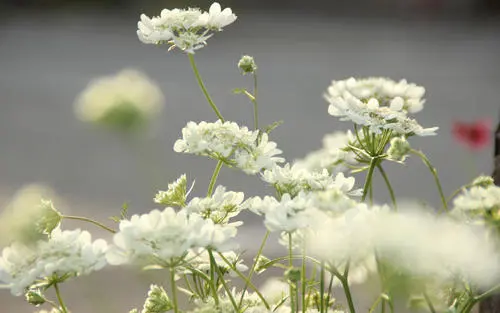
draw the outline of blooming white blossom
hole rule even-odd
[[[412,113],[420,111],[423,107],[424,100],[422,98],[425,92],[424,88],[413,84],[409,84],[404,80],[397,82],[384,78],[374,78],[360,79],[350,78],[346,80],[333,81],[324,97],[330,104],[328,110],[329,114],[338,117],[345,121],[351,121],[356,124],[369,127],[371,132],[378,133],[385,129],[391,130],[395,133],[401,135],[412,135],[425,136],[434,135],[438,127],[428,128],[424,128],[415,120],[408,117],[408,113]]]
[[[195,197],[182,209],[189,213],[196,213],[207,219],[208,218],[213,220],[217,224],[224,224],[228,223],[229,219],[238,215],[242,209],[241,205],[244,199],[244,192],[234,192],[230,191],[226,192],[226,188],[222,186],[218,186],[210,197],[201,198]]]
[[[444,281],[450,281],[457,277],[463,278],[479,286],[486,287],[496,282],[500,276],[500,256],[497,252],[494,243],[485,240],[485,232],[480,228],[458,223],[446,217],[437,218],[427,213],[408,212],[404,213],[391,212],[387,210],[375,210],[369,208],[360,210],[354,209],[346,212],[346,217],[332,219],[328,222],[315,220],[320,224],[314,226],[316,236],[311,236],[308,242],[308,249],[315,254],[329,262],[335,262],[349,260],[362,260],[376,251],[379,258],[413,275],[438,278]]]
[[[13,295],[22,295],[25,289],[40,279],[54,275],[61,277],[66,275],[75,276],[85,275],[103,268],[106,264],[105,254],[107,250],[107,244],[102,238],[92,242],[90,233],[78,229],[70,231],[62,231],[57,227],[51,234],[49,241],[39,240],[35,246],[26,246],[19,243],[15,243],[8,247],[4,248],[0,260],[0,280],[8,285]]]
[[[160,44],[167,43],[172,44],[172,47],[177,47],[182,50],[193,54],[195,50],[202,48],[206,45],[206,40],[212,36],[214,32],[222,31],[222,28],[234,22],[237,18],[230,8],[222,9],[219,3],[215,2],[210,7],[208,12],[203,12],[199,9],[195,8],[166,10],[162,10],[159,16],[150,18],[142,13],[141,19],[138,23],[138,27],[137,34],[140,41],[147,44]]]
[[[323,147],[320,149],[309,153],[305,158],[295,161],[296,166],[305,168],[311,171],[321,171],[326,168],[330,173],[334,173],[347,170],[346,164],[354,164],[355,161],[353,153],[344,150],[352,137],[351,131],[345,132],[338,131],[333,133],[325,135],[323,139]]]
[[[236,223],[225,225],[215,225],[211,219],[206,220],[197,214],[189,214],[185,211],[176,212],[168,206],[164,211],[154,210],[144,215],[134,215],[128,220],[121,220],[119,228],[119,232],[115,234],[113,239],[114,243],[110,248],[106,256],[109,263],[115,265],[130,263],[139,263],[143,265],[155,265],[167,267],[178,261],[184,259],[190,248],[210,248],[222,251],[230,247],[230,239],[236,235]]]
[[[485,187],[480,186],[479,184],[468,189],[464,189],[460,195],[454,199],[454,210],[464,211],[483,210],[500,210],[500,187],[493,185],[489,185]]]
[[[174,151],[181,153],[187,153],[207,156],[214,159],[223,161],[227,165],[239,168],[248,174],[254,174],[264,169],[273,167],[277,163],[285,161],[280,157],[275,157],[282,152],[276,148],[276,143],[268,140],[268,136],[264,133],[259,139],[259,131],[251,131],[246,127],[240,127],[236,123],[227,121],[225,123],[219,120],[213,123],[201,122],[198,124],[194,122],[190,122],[182,130],[183,138],[176,141],[174,145]]]
[[[133,129],[142,125],[154,117],[161,111],[164,100],[164,96],[157,84],[140,71],[129,69],[121,71],[115,75],[101,77],[91,81],[78,97],[75,103],[76,114],[82,121],[94,123],[123,130]]]

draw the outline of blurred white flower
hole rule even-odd
[[[259,140],[259,131],[251,131],[246,127],[241,127],[233,122],[222,122],[219,120],[213,123],[201,122],[198,124],[194,122],[190,122],[182,130],[183,138],[176,141],[174,145],[174,151],[181,153],[187,153],[207,156],[213,159],[221,160],[227,165],[239,168],[248,174],[253,174],[257,173],[263,169],[270,168],[277,163],[285,161],[280,157],[275,157],[282,152],[276,148],[276,143],[268,141],[267,134],[263,134]]]
[[[450,281],[458,277],[465,279],[481,287],[486,287],[498,281],[500,274],[499,255],[493,242],[487,241],[484,230],[480,228],[457,223],[448,218],[442,217],[437,218],[429,214],[416,212],[398,213],[383,209],[363,208],[361,207],[347,211],[344,217],[320,221],[312,227],[315,231],[308,241],[308,250],[319,257],[329,262],[344,262],[348,260],[362,260],[376,252],[378,257],[384,261],[410,274],[427,277],[434,277],[443,281]]]
[[[199,214],[189,214],[185,211],[176,212],[168,206],[164,211],[154,210],[146,214],[132,216],[130,220],[120,221],[119,232],[115,234],[113,239],[114,243],[110,248],[107,254],[108,262],[113,265],[132,263],[138,263],[142,265],[155,265],[168,267],[184,259],[190,248],[211,248],[222,252],[231,247],[229,241],[235,236],[237,223],[225,225],[215,225],[211,219],[204,220]]]
[[[404,80],[397,82],[384,78],[374,78],[360,79],[350,78],[346,80],[333,81],[324,97],[330,104],[328,110],[329,114],[338,117],[345,121],[351,121],[356,124],[369,127],[371,132],[378,133],[385,129],[391,130],[395,133],[401,135],[412,135],[425,136],[434,135],[438,127],[428,128],[424,128],[415,120],[408,117],[408,113],[412,113],[420,111],[423,107],[424,100],[422,98],[425,92],[424,88],[413,84],[409,84]]]
[[[234,309],[234,307],[230,299],[227,295],[220,295],[219,298],[219,304],[217,305],[212,297],[207,298],[204,302],[198,299],[194,299],[194,308],[187,313],[214,313],[218,312],[231,313],[237,313],[238,311]],[[260,298],[254,293],[250,292],[246,292],[243,298],[242,304],[245,309],[245,312],[261,313],[271,313],[271,311],[266,309]],[[231,292],[234,299],[239,300],[241,296],[241,292],[237,292],[233,289]]]
[[[164,96],[157,84],[144,74],[136,70],[126,69],[112,76],[104,76],[91,81],[84,91],[76,98],[75,107],[77,117],[83,121],[97,124],[120,130],[132,130],[142,126],[154,117],[161,111],[164,101]]]
[[[342,150],[348,146],[349,141],[352,137],[350,131],[346,132],[339,131],[325,135],[323,139],[323,147],[320,149],[309,153],[305,158],[295,161],[296,166],[305,168],[311,171],[321,171],[326,168],[331,173],[342,172],[347,170],[346,164],[355,164],[354,153]]]
[[[227,224],[230,218],[237,216],[242,209],[241,205],[244,199],[244,192],[234,192],[230,191],[226,192],[226,188],[222,186],[218,186],[210,197],[201,198],[195,197],[182,209],[189,213],[197,213],[206,219],[210,219],[217,224]]]
[[[265,295],[268,301],[273,304],[277,304],[287,297],[289,293],[289,284],[281,279],[274,277],[269,279],[268,279],[261,285],[259,289],[261,293]]]
[[[479,184],[468,189],[464,189],[461,194],[454,199],[454,210],[464,211],[481,210],[500,210],[500,187],[493,185],[488,185],[485,187],[480,186]]]
[[[160,16],[150,18],[142,13],[138,26],[137,34],[140,41],[146,44],[172,44],[171,48],[175,47],[192,54],[196,50],[206,46],[206,40],[212,36],[214,32],[222,31],[222,28],[234,22],[237,18],[230,8],[222,9],[219,3],[214,2],[207,13],[195,8],[166,10],[162,10]]]
[[[7,245],[14,241],[18,241],[27,244],[33,243],[44,238],[55,228],[59,225],[61,219],[61,215],[54,207],[51,201],[45,199],[53,199],[59,202],[59,198],[55,195],[55,192],[48,187],[36,184],[31,184],[25,186],[16,192],[16,193],[4,209],[0,214],[0,246]]]
[[[62,231],[58,228],[52,232],[49,241],[39,240],[35,246],[26,246],[19,243],[15,243],[10,246],[3,249],[0,261],[0,280],[10,286],[12,294],[17,295],[23,294],[25,289],[40,279],[55,275],[62,277],[66,275],[73,276],[85,275],[103,268],[106,264],[105,254],[107,249],[107,244],[102,238],[92,242],[90,232],[78,230]]]

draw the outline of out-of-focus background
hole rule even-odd
[[[136,37],[136,24],[141,13],[156,15],[163,8],[195,6],[208,9],[209,1],[103,0],[1,0],[0,12],[0,203],[7,203],[16,190],[29,183],[38,182],[52,187],[64,203],[59,209],[77,215],[91,216],[106,222],[108,216],[116,215],[124,202],[128,202],[131,213],[142,213],[156,207],[152,200],[157,189],[165,189],[168,183],[184,173],[196,183],[193,195],[203,195],[215,163],[205,158],[175,154],[172,147],[187,121],[215,120],[196,83],[185,55],[178,52],[167,53],[166,48],[141,44]],[[271,134],[289,160],[303,156],[310,150],[320,148],[323,134],[347,128],[351,126],[328,115],[322,95],[331,80],[357,76],[386,76],[396,79],[405,78],[427,88],[425,109],[416,116],[423,126],[440,126],[438,137],[418,138],[412,141],[415,147],[424,150],[439,170],[446,194],[468,182],[478,173],[491,173],[492,147],[473,153],[454,142],[451,132],[453,122],[489,118],[495,124],[500,113],[500,0],[383,0],[239,1],[221,1],[223,7],[230,6],[238,16],[238,21],[209,40],[208,46],[195,55],[209,90],[226,118],[251,125],[252,108],[245,98],[231,93],[234,88],[251,86],[250,78],[239,75],[236,63],[243,54],[254,55],[259,67],[260,105],[262,125],[282,119],[285,123]],[[147,136],[133,142],[83,123],[75,118],[73,105],[75,98],[92,78],[115,73],[129,67],[141,70],[158,82],[166,97],[165,109]],[[121,270],[107,270],[74,282],[65,283],[63,292],[73,312],[126,312],[133,307],[141,305],[149,283],[147,275]],[[420,200],[436,206],[440,203],[431,177],[419,160],[410,159],[405,166],[391,165],[387,169],[399,197]],[[232,190],[242,190],[249,196],[272,193],[258,178],[224,168],[218,182]],[[260,220],[248,215],[241,233],[241,247],[252,251],[262,235]],[[0,290],[1,312],[33,312],[22,297],[13,298],[8,291]],[[388,200],[385,188],[375,188],[375,197],[380,203]],[[65,225],[92,229],[98,237],[109,237],[91,226],[74,223]],[[164,278],[154,273],[148,275],[156,281],[164,282]],[[269,249],[280,249],[271,243]]]

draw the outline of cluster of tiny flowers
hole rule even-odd
[[[0,281],[5,283],[10,287],[12,294],[19,295],[23,293],[25,289],[33,284],[38,280],[55,275],[58,277],[63,277],[67,275],[74,276],[85,275],[91,272],[99,270],[106,265],[105,255],[107,250],[107,243],[100,239],[92,242],[90,233],[81,230],[61,231],[58,227],[51,233],[49,241],[38,241],[36,245],[32,246],[26,246],[19,243],[15,243],[3,250],[0,260]]]
[[[163,204],[169,206],[177,206],[181,207],[185,206],[186,198],[189,193],[187,190],[187,179],[185,174],[182,174],[176,181],[172,183],[168,184],[168,188],[167,191],[158,191],[154,199],[154,203]]]
[[[87,87],[78,97],[75,103],[75,108],[77,116],[83,121],[97,124],[121,130],[126,130],[133,129],[142,125],[149,120],[154,117],[161,111],[164,100],[164,96],[157,84],[144,74],[138,71],[128,69],[120,72],[115,75],[102,77],[91,81]]]
[[[177,270],[184,274],[190,274],[192,268],[205,273],[209,273],[210,269],[210,260],[209,253],[204,249],[194,249],[189,251],[186,257],[186,266],[180,266]],[[226,252],[222,252],[222,254],[231,264],[235,268],[240,272],[248,271],[248,267],[243,263],[243,259],[239,255],[233,251],[228,251]],[[232,269],[221,257],[217,252],[213,254],[216,264],[223,273],[229,273],[231,276],[236,275]]]
[[[230,8],[222,9],[219,3],[213,3],[210,7],[208,12],[203,12],[199,9],[195,8],[166,10],[162,10],[159,16],[151,18],[143,14],[141,16],[141,21],[138,22],[138,28],[137,33],[139,40],[146,44],[171,44],[171,47],[175,47],[192,54],[196,50],[206,46],[206,40],[212,36],[214,31],[222,31],[222,28],[234,22],[237,17],[232,12]]]
[[[409,84],[404,80],[397,82],[384,78],[370,78],[357,80],[353,77],[346,80],[333,81],[324,97],[330,104],[328,110],[330,115],[339,117],[344,121],[351,121],[359,125],[369,127],[370,131],[374,133],[380,133],[384,130],[392,130],[395,134],[411,136],[412,135],[425,136],[434,135],[438,127],[428,128],[424,128],[415,120],[408,117],[408,113],[413,113],[422,110],[424,101],[422,98],[425,92],[425,88],[413,84]]]
[[[222,122],[219,120],[213,123],[201,122],[198,124],[194,122],[189,122],[186,127],[182,129],[183,138],[176,141],[174,145],[174,151],[181,153],[187,153],[207,156],[214,159],[223,161],[227,165],[239,168],[248,174],[254,174],[259,172],[263,169],[271,168],[277,163],[285,161],[280,157],[275,157],[283,151],[276,148],[276,143],[268,140],[268,136],[265,132],[259,136],[259,131],[251,131],[246,127],[241,127],[233,122]]]
[[[138,263],[142,265],[154,265],[168,267],[184,259],[189,249],[196,248],[210,248],[223,251],[229,248],[229,242],[236,234],[236,224],[224,225],[215,225],[211,219],[205,219],[197,214],[189,214],[185,211],[176,212],[168,206],[164,211],[154,210],[144,215],[134,215],[128,220],[120,221],[119,232],[115,234],[113,240],[114,244],[110,248],[106,256],[109,263],[113,265],[132,263]]]
[[[209,298],[205,301],[197,300],[194,301],[195,308],[188,313],[214,313],[218,312],[237,313],[228,295],[224,295],[219,297],[218,305],[213,298]],[[244,295],[242,304],[245,309],[245,312],[266,313],[271,312],[265,308],[261,300],[257,295],[253,293],[248,292]],[[232,290],[231,292],[234,299],[240,299],[242,293]]]
[[[222,186],[218,186],[210,197],[201,198],[195,197],[182,209],[189,213],[197,213],[206,219],[210,219],[217,224],[224,224],[228,223],[229,219],[238,215],[242,209],[241,205],[244,199],[244,192],[231,192],[233,191],[226,192],[226,188]]]
[[[291,165],[288,163],[283,166],[276,165],[271,169],[263,171],[262,179],[273,186],[282,194],[288,193],[292,196],[296,195],[301,191],[314,191],[325,190],[333,188],[338,188],[347,193],[356,195],[360,194],[358,190],[352,190],[355,181],[353,176],[346,178],[343,173],[339,173],[334,177],[325,169],[318,171],[312,171],[305,168],[298,164]]]
[[[493,185],[488,185],[484,187],[479,185],[475,185],[468,189],[463,190],[462,194],[455,198],[454,203],[454,210],[465,211],[483,210],[487,211],[494,210],[500,210],[500,187]]]
[[[323,139],[323,147],[320,149],[310,153],[303,159],[295,161],[298,167],[302,167],[312,171],[319,171],[326,169],[331,173],[346,171],[347,169],[346,165],[355,163],[354,157],[353,153],[345,150],[346,147],[352,137],[350,131],[346,132],[338,131],[333,133],[325,135]]]

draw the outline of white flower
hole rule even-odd
[[[45,241],[39,240],[35,246],[26,246],[16,243],[4,249],[0,261],[0,280],[8,284],[13,295],[21,295],[27,287],[33,284],[36,280],[51,276],[55,274],[59,277],[66,275],[75,275],[73,276],[85,275],[103,268],[106,264],[105,254],[107,249],[107,243],[101,239],[92,242],[90,233],[81,230],[63,231],[57,228],[52,232],[49,240]]]
[[[311,236],[308,242],[308,250],[327,261],[362,260],[376,251],[378,258],[410,274],[422,277],[434,277],[443,281],[451,281],[458,276],[482,287],[486,287],[497,282],[500,275],[499,255],[493,242],[485,241],[485,229],[457,223],[448,218],[442,217],[438,218],[428,213],[409,212],[403,213],[392,212],[385,210],[364,209],[348,211],[344,219],[336,218],[327,222],[323,221],[313,227],[316,231],[316,236]]]
[[[454,210],[464,211],[483,210],[491,210],[495,209],[500,210],[500,187],[494,185],[490,185],[485,187],[478,186],[474,186],[469,189],[464,189],[460,195],[454,199]]]
[[[233,122],[222,122],[219,120],[213,123],[201,122],[198,124],[194,122],[189,122],[186,127],[182,129],[183,138],[176,141],[174,145],[174,151],[181,153],[187,153],[207,156],[214,159],[224,161],[225,165],[237,167],[241,169],[248,174],[255,174],[263,169],[270,168],[277,163],[285,161],[283,158],[274,156],[280,154],[282,150],[276,149],[276,144],[268,140],[267,134],[263,134],[259,140],[259,131],[251,131],[246,127],[241,127]]]
[[[228,223],[229,219],[238,215],[242,209],[241,205],[244,199],[244,192],[233,192],[231,191],[227,192],[224,186],[218,186],[210,197],[202,198],[194,198],[182,209],[189,213],[196,213],[200,215],[204,218],[213,220],[214,223],[219,224],[224,224]]]
[[[419,125],[417,121],[408,117],[408,113],[412,113],[420,111],[423,107],[424,100],[422,98],[425,92],[424,88],[413,84],[409,84],[404,80],[397,82],[384,78],[370,78],[357,80],[353,78],[340,81],[333,81],[324,97],[330,104],[328,110],[330,115],[337,116],[346,121],[351,121],[356,124],[368,127],[372,133],[381,133],[382,130],[391,130],[397,134],[402,135],[412,135],[425,136],[434,135],[438,127],[428,128],[424,128]]]
[[[204,249],[196,249],[189,251],[185,259],[189,262],[183,266],[185,267],[188,265],[200,271],[207,273],[210,271],[210,260],[209,253]],[[228,251],[226,252],[222,252],[222,255],[240,272],[248,271],[248,267],[243,263],[243,259],[237,254],[233,251]],[[228,265],[220,256],[218,253],[213,253],[214,258],[217,265],[224,273],[228,273],[232,276],[236,275],[232,269]],[[188,268],[179,268],[185,274],[191,273]]]
[[[229,240],[236,235],[236,224],[224,225],[215,225],[211,219],[206,220],[197,214],[189,214],[185,211],[176,212],[168,206],[164,211],[154,210],[146,214],[132,216],[130,220],[124,220],[120,222],[120,231],[113,236],[114,244],[107,253],[108,262],[113,265],[132,263],[139,263],[143,265],[155,265],[167,267],[183,259],[190,248],[210,248],[223,251],[229,247]]]
[[[215,313],[219,312],[230,313],[237,313],[229,297],[226,294],[219,296],[219,304],[217,305],[212,297],[207,298],[204,302],[198,299],[194,300],[194,309],[187,313]],[[271,313],[271,311],[267,310],[264,306],[260,298],[254,293],[246,292],[243,298],[242,304],[245,309],[245,312],[261,313]],[[231,292],[234,299],[238,301],[241,297],[241,292],[237,292],[233,289]]]
[[[140,41],[146,44],[158,44],[169,43],[188,53],[194,53],[194,51],[203,47],[206,45],[206,40],[212,36],[214,31],[222,31],[222,28],[234,22],[237,18],[229,7],[222,10],[220,4],[215,2],[211,6],[207,13],[195,8],[166,10],[162,10],[160,16],[150,18],[142,13],[138,26],[137,34]]]
[[[183,174],[174,182],[168,185],[167,191],[158,191],[153,202],[170,206],[174,205],[182,207],[185,206],[186,197],[189,193],[187,190],[187,181],[186,176],[187,175]]]
[[[289,293],[289,284],[282,280],[277,278],[271,278],[266,280],[264,284],[259,288],[260,292],[266,296],[266,298],[270,303],[277,304],[287,297]]]
[[[338,131],[333,133],[325,135],[323,139],[323,147],[320,149],[310,153],[303,159],[295,161],[298,167],[303,167],[311,171],[320,171],[326,168],[331,173],[343,171],[347,169],[344,163],[351,164],[355,164],[354,154],[343,150],[348,144],[352,136],[351,131],[345,132]]]
[[[82,121],[94,123],[123,130],[133,129],[144,124],[160,112],[164,101],[164,97],[160,89],[155,82],[139,71],[128,69],[120,72],[115,75],[101,77],[91,81],[78,97],[75,103],[76,114]]]

